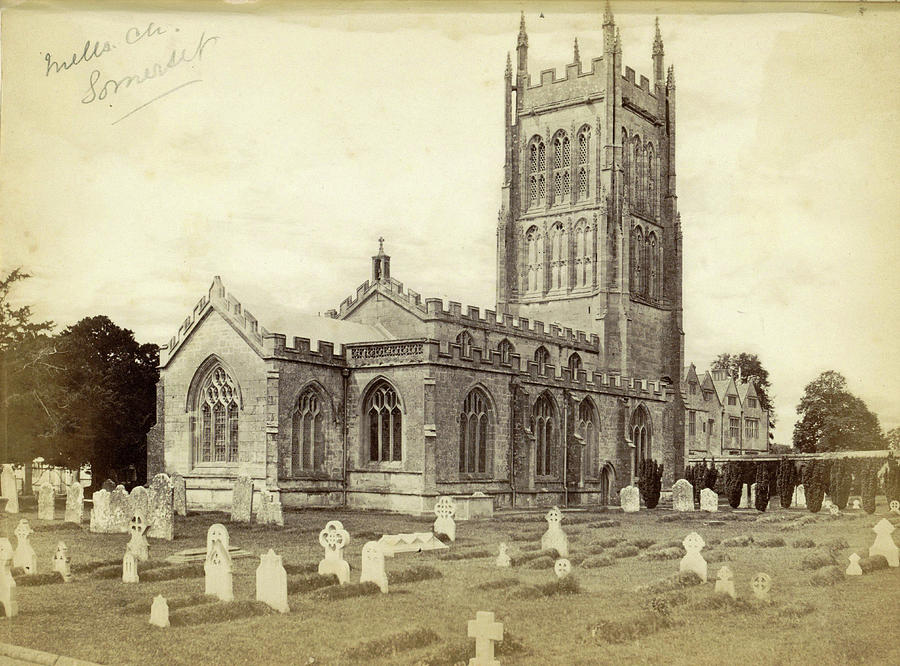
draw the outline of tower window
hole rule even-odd
[[[553,199],[554,203],[562,203],[569,200],[569,192],[571,183],[569,171],[571,162],[570,147],[570,143],[569,139],[564,132],[558,132],[553,141],[553,180],[554,186]]]

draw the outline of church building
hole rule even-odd
[[[652,53],[652,81],[622,65],[618,32],[608,7],[603,19],[603,55],[583,64],[575,41],[573,58],[561,75],[551,69],[532,77],[528,69],[528,38],[523,16],[517,43],[515,68],[508,57],[505,78],[505,158],[497,233],[497,306],[491,311],[421,296],[395,278],[382,242],[371,260],[370,277],[325,317],[254,317],[217,277],[160,354],[156,424],[148,437],[148,474],[180,472],[186,479],[188,504],[195,508],[227,508],[237,474],[249,473],[257,488],[278,492],[285,507],[349,506],[417,513],[429,511],[439,496],[488,495],[496,507],[616,504],[619,489],[634,482],[639,462],[650,457],[665,465],[664,485],[681,476],[686,454],[682,322],[682,241],[675,189],[675,85],[672,67],[666,73],[658,25]]]

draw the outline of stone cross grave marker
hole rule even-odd
[[[18,567],[23,569],[27,575],[33,575],[37,573],[37,560],[35,551],[29,541],[30,535],[34,533],[27,519],[21,519],[18,524],[14,532],[17,539],[17,545],[13,559],[13,566]]]
[[[55,519],[55,499],[53,487],[50,483],[44,482],[40,487],[38,501],[38,519],[51,521]]]
[[[149,527],[141,514],[135,514],[130,521],[129,529],[131,536],[126,548],[130,550],[138,561],[147,561],[149,558],[149,545],[146,538],[145,533]]]
[[[260,556],[260,563],[256,571],[256,600],[265,603],[276,611],[283,613],[289,612],[287,597],[287,575],[282,562],[282,557],[277,554],[270,548],[267,554]]]
[[[137,560],[133,552],[127,547],[123,558],[122,571],[122,579],[123,583],[139,583],[139,578],[137,568]]]
[[[230,546],[230,541],[229,534],[225,526],[217,523],[210,526],[207,533],[207,556],[208,558],[212,551],[212,546],[215,541],[221,542],[226,552],[227,552]]]
[[[707,512],[718,512],[718,494],[713,490],[709,488],[703,488],[700,492],[700,510]]]
[[[854,552],[849,557],[850,563],[846,569],[845,574],[849,576],[858,576],[864,574],[859,564],[860,558],[858,554]]]
[[[74,578],[71,572],[69,549],[64,542],[59,541],[53,559],[53,571],[60,574],[64,582],[71,582]]]
[[[620,505],[624,513],[637,512],[640,510],[640,499],[639,490],[636,486],[630,485],[620,489]]]
[[[362,550],[362,558],[360,583],[368,582],[372,582],[379,586],[382,593],[388,593],[388,582],[385,567],[385,551],[379,541],[369,541],[364,546]]]
[[[6,618],[16,616],[18,610],[16,598],[16,584],[11,574],[10,569],[12,563],[13,553],[12,546],[8,538],[0,538],[0,603],[3,607]]]
[[[765,573],[757,573],[751,581],[751,588],[756,599],[760,601],[769,601],[769,593],[771,589],[771,577]]]
[[[900,501],[896,500],[892,500],[889,505],[890,511],[891,514],[900,515]]]
[[[694,511],[693,487],[691,483],[685,479],[680,479],[672,486],[672,494],[673,510],[681,512],[690,512]]]
[[[161,595],[157,595],[154,599],[151,608],[149,624],[155,626],[164,628],[170,626],[169,615],[169,609],[166,598]]]
[[[494,658],[494,642],[503,640],[503,624],[494,620],[494,612],[478,611],[475,620],[468,621],[468,638],[475,638],[475,657],[469,660],[469,666],[500,666],[500,662]]]
[[[183,476],[175,471],[171,477],[171,481],[173,488],[173,509],[175,514],[182,516],[187,516],[186,491],[186,482]]]
[[[149,512],[145,517],[150,526],[146,536],[172,541],[174,537],[174,520],[173,489],[168,475],[161,473],[154,476],[149,488]]]
[[[132,490],[129,496],[130,511],[132,516],[138,514],[142,516],[146,519],[150,514],[149,495],[147,488],[143,486],[135,486]]]
[[[511,566],[511,559],[507,552],[508,548],[506,543],[499,543],[499,553],[497,557],[495,562],[496,566],[501,567],[507,567]]]
[[[718,594],[726,594],[733,599],[736,599],[736,594],[732,570],[727,566],[722,566],[717,573],[717,578],[714,591]]]
[[[123,485],[118,485],[110,495],[110,519],[108,532],[113,533],[128,533],[130,520],[132,513],[132,508],[129,499],[129,495]]]
[[[325,550],[324,557],[318,565],[318,575],[337,575],[341,586],[349,581],[349,565],[343,558],[343,550],[350,541],[350,535],[343,527],[342,522],[334,520],[328,522],[319,535],[319,542]]]
[[[703,538],[697,532],[692,532],[686,536],[683,542],[686,554],[680,562],[679,569],[680,572],[692,572],[698,575],[704,583],[707,582],[707,563],[701,554],[701,551],[705,545]]]
[[[108,531],[111,520],[110,497],[109,491],[102,489],[93,493],[92,498],[92,507],[90,515],[90,531],[96,533],[104,533]]]
[[[555,561],[554,567],[554,571],[558,579],[564,578],[570,575],[571,571],[571,563],[568,559],[564,558],[560,558]]]
[[[0,476],[0,486],[2,486],[2,496],[8,499],[5,509],[6,513],[15,514],[19,512],[18,495],[17,484],[13,467],[11,464],[4,464]]]
[[[65,512],[64,517],[65,521],[79,525],[81,524],[83,517],[83,512],[84,498],[83,487],[77,480],[67,487]]]
[[[456,512],[456,504],[452,497],[444,496],[439,498],[435,505],[434,511],[436,518],[434,523],[433,530],[436,535],[443,534],[447,536],[451,541],[455,541],[456,529],[455,522],[453,518]]]
[[[548,511],[545,517],[548,524],[548,530],[542,535],[541,544],[541,550],[555,549],[562,558],[568,557],[568,540],[567,536],[561,527],[562,514],[559,508],[555,506]]]
[[[231,558],[221,541],[215,540],[212,544],[211,551],[204,564],[205,580],[205,595],[216,596],[220,601],[229,602],[234,600],[232,580],[232,565]]]
[[[253,482],[251,478],[247,475],[242,474],[236,480],[233,487],[233,493],[231,515],[231,522],[250,523],[252,512]]]
[[[829,512],[831,516],[840,516],[841,512],[838,506],[832,503],[828,508]]]
[[[892,539],[891,535],[895,528],[888,520],[883,518],[873,527],[876,537],[874,543],[869,549],[869,556],[880,555],[884,556],[890,567],[896,567],[900,566],[900,556],[898,556],[898,548]]]

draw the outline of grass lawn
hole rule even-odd
[[[448,551],[400,554],[386,560],[391,587],[387,595],[358,584],[361,546],[385,533],[429,531],[431,520],[366,512],[330,510],[286,511],[284,529],[229,524],[226,514],[209,513],[177,518],[174,542],[150,540],[150,558],[139,584],[125,585],[113,567],[86,569],[122,557],[129,535],[91,534],[87,528],[37,520],[35,512],[0,516],[0,532],[15,544],[13,532],[20,517],[28,518],[36,531],[31,540],[38,556],[39,575],[50,571],[57,541],[64,540],[69,548],[76,580],[30,585],[17,576],[18,617],[0,619],[0,641],[102,663],[119,664],[457,664],[474,657],[474,641],[466,637],[467,622],[479,610],[492,610],[504,626],[505,640],[496,647],[502,664],[817,664],[900,664],[900,643],[894,639],[900,603],[900,569],[881,569],[850,579],[842,574],[853,551],[865,558],[875,535],[870,528],[888,513],[882,497],[875,515],[849,510],[839,517],[778,508],[777,497],[767,513],[721,509],[718,514],[675,514],[670,511],[566,513],[562,525],[569,536],[574,584],[559,586],[552,570],[553,558],[539,552],[544,513],[501,515],[489,522],[457,522],[457,540]],[[164,564],[164,557],[183,549],[205,545],[206,529],[215,521],[227,525],[232,544],[258,555],[273,547],[288,568],[290,614],[281,615],[254,601],[257,558],[234,560],[234,604],[225,604],[203,596],[202,567]],[[314,574],[323,553],[317,535],[329,519],[340,519],[352,537],[345,556],[351,567],[351,585],[340,588]],[[703,552],[709,562],[709,583],[681,587],[676,579],[683,537],[697,530],[708,544]],[[738,602],[713,595],[716,571],[725,562],[733,569]],[[149,626],[149,602],[159,593],[170,600],[171,629]],[[749,580],[759,571],[772,575],[771,604],[753,600]],[[498,542],[507,541],[515,566],[507,570],[494,566]]]

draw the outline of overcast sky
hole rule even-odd
[[[5,11],[2,20],[2,112],[0,126],[0,211],[3,270],[20,265],[35,276],[16,293],[39,316],[67,326],[88,315],[105,314],[143,340],[165,344],[217,274],[251,311],[281,305],[313,313],[333,308],[369,275],[369,259],[383,234],[395,277],[422,294],[493,308],[495,293],[495,234],[503,160],[503,72],[507,52],[515,49],[519,5],[500,4],[467,10],[333,12],[329,10],[169,12]],[[719,351],[758,353],[771,374],[780,443],[789,443],[802,387],[824,369],[837,369],[889,428],[900,424],[900,375],[896,353],[900,303],[897,167],[900,160],[900,13],[831,4],[828,12],[766,13],[691,14],[671,3],[613,3],[622,35],[624,63],[650,78],[654,7],[659,9],[666,57],[676,70],[678,202],[683,221],[686,358],[703,371]],[[584,62],[601,55],[601,4],[525,3],[531,72],[562,67],[572,59],[572,39],[578,37]],[[147,70],[156,77],[126,87],[103,84]],[[97,54],[82,62],[85,40],[98,41]]]

